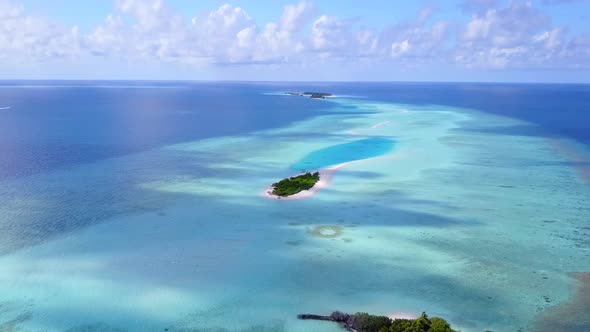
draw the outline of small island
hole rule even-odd
[[[330,93],[320,92],[288,92],[285,94],[296,96],[303,96],[308,97],[314,99],[325,99],[326,97],[330,97],[334,95]]]
[[[311,314],[304,314],[298,315],[298,319],[309,320],[316,320],[329,321],[341,324],[345,328],[350,331],[365,332],[456,332],[444,319],[437,317],[428,317],[425,312],[419,317],[415,319],[392,319],[388,317],[372,315],[364,313],[349,314],[337,311],[328,316],[324,316]]]
[[[312,173],[308,172],[301,175],[284,179],[272,185],[272,194],[281,197],[287,197],[298,193],[304,190],[309,190],[320,180],[320,176],[319,172]]]
[[[327,97],[333,96],[332,95],[331,93],[315,92],[303,92],[304,97],[305,96],[309,96],[310,98],[317,99],[324,99]]]

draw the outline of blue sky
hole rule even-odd
[[[150,79],[229,80],[339,80],[579,82],[590,82],[590,0],[502,1],[498,0],[424,1],[366,0],[265,1],[161,0],[0,0],[0,79]]]
[[[360,6],[359,1],[343,0],[317,0],[312,2],[318,9],[322,9],[327,14],[347,18],[357,17],[367,24],[378,26],[384,26],[393,22],[405,19],[425,6],[435,4],[430,1],[396,1],[394,6],[391,0],[382,0],[371,1],[369,6]],[[104,0],[87,0],[83,1],[63,0],[42,1],[38,0],[24,0],[19,3],[38,14],[50,16],[70,25],[76,25],[88,29],[101,23],[105,16],[112,12],[114,7],[114,1]],[[258,1],[235,1],[187,0],[167,0],[165,3],[189,20],[196,15],[216,9],[223,5],[228,4],[246,9],[247,13],[261,23],[271,22],[276,20],[286,5],[297,3],[297,1],[282,1],[278,0]],[[450,2],[456,6],[448,12],[458,14],[456,2]],[[388,10],[374,10],[377,8],[390,9]]]

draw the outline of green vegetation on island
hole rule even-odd
[[[383,317],[376,319],[367,318],[368,322],[376,323],[383,322],[385,325],[380,325],[378,329],[372,330],[363,330],[361,331],[392,332],[458,332],[452,329],[448,323],[443,318],[435,317],[429,318],[425,312],[420,317],[416,319],[397,319],[389,320],[389,324],[383,320]],[[377,316],[372,316],[364,313],[368,317],[379,317]]]
[[[360,332],[455,332],[445,320],[437,317],[429,318],[425,312],[418,319],[391,319],[385,316],[377,316],[366,313],[357,313],[352,315],[336,311],[329,316],[324,316],[308,314],[299,315],[298,318],[303,319],[308,319],[330,321],[340,323],[349,330]]]
[[[304,96],[309,97],[315,99],[324,99],[327,97],[333,96],[334,95],[330,93],[318,92],[287,92],[286,94],[290,95],[299,96]]]
[[[307,173],[297,176],[284,179],[272,185],[273,190],[271,194],[282,197],[290,196],[298,193],[304,190],[309,190],[319,181],[320,177],[319,172],[312,173],[308,172]]]
[[[302,94],[305,96],[310,96],[310,98],[319,99],[325,99],[325,97],[333,96],[332,95],[331,93],[315,92],[303,92]]]

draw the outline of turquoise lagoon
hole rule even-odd
[[[291,166],[293,170],[314,170],[321,169],[349,162],[372,158],[383,155],[391,151],[394,146],[394,140],[381,137],[371,137],[340,144],[313,151]]]
[[[297,313],[328,313],[334,310],[382,314],[426,312],[445,317],[462,331],[541,331],[539,320],[571,299],[579,283],[570,273],[590,271],[590,251],[584,233],[590,212],[590,186],[584,176],[588,148],[567,138],[501,134],[494,130],[468,130],[474,126],[493,129],[527,125],[524,121],[473,110],[446,106],[385,103],[364,98],[337,98],[321,102],[326,108],[314,116],[277,128],[179,143],[0,182],[5,201],[0,208],[1,227],[16,240],[42,228],[20,232],[18,225],[65,197],[78,177],[90,182],[88,191],[101,190],[121,198],[113,204],[118,213],[36,244],[9,251],[0,256],[0,331],[269,331],[340,331],[336,325],[296,320]],[[357,159],[336,173],[330,186],[307,200],[278,201],[262,198],[261,193],[270,183],[304,169],[328,166]],[[94,217],[85,212],[93,202],[80,201],[74,208],[82,219]],[[579,161],[574,168],[565,147],[575,151]],[[321,236],[321,227],[338,230],[335,236]],[[39,196],[35,188],[51,188],[51,194]],[[588,312],[568,313],[588,319]]]

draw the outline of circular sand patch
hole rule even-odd
[[[336,238],[341,236],[343,232],[343,227],[339,226],[325,225],[323,226],[317,226],[308,231],[308,234],[314,237],[325,238]]]

